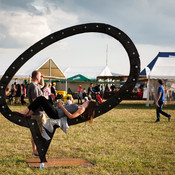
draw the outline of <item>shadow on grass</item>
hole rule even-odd
[[[122,103],[115,107],[117,109],[144,109],[145,110],[156,109],[156,108],[155,104],[154,106],[150,105],[148,108],[146,105],[147,104],[143,104],[135,103],[136,104],[132,103]],[[164,109],[175,110],[175,104],[169,104],[165,106],[164,105]]]

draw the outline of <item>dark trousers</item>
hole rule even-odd
[[[160,121],[160,114],[164,115],[165,117],[169,117],[170,115],[163,111],[162,110],[163,106],[163,102],[158,102],[159,106],[159,108],[158,106],[156,110],[157,116],[157,120]]]
[[[78,96],[78,104],[83,104],[82,103],[82,97]],[[79,102],[80,102],[81,103],[79,103]]]
[[[41,96],[37,97],[28,107],[28,109],[33,111],[34,112],[40,107],[42,107],[45,112],[48,116],[50,118],[57,119],[59,118],[58,113],[56,109],[57,108],[54,108],[50,102],[45,97]]]
[[[24,101],[24,95],[21,95],[21,104],[23,105],[27,103]]]

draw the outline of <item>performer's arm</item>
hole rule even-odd
[[[85,108],[83,107],[78,108],[78,109],[75,113],[71,114],[70,112],[66,110],[62,104],[58,103],[57,106],[61,109],[62,109],[64,113],[65,113],[68,118],[72,119],[77,117],[82,114],[85,110]]]

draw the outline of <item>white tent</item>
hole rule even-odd
[[[110,70],[107,66],[93,66],[89,67],[85,66],[73,66],[63,67],[59,66],[59,68],[52,58],[38,58],[33,57],[22,66],[18,71],[13,78],[16,79],[24,79],[29,78],[31,74],[34,70],[38,70],[46,76],[48,77],[59,78],[63,78],[63,79],[72,77],[73,76],[80,74],[88,78],[89,79],[96,79],[98,75],[99,76],[112,76],[112,74]],[[10,58],[8,59],[2,59],[0,63],[1,67],[0,72],[0,79],[4,74],[5,72],[15,59]]]
[[[147,95],[147,102],[146,106],[149,106],[149,94],[151,90],[151,80],[154,79],[172,80],[175,80],[175,56],[171,56],[167,57],[158,57],[156,62],[154,66],[150,72],[150,74],[148,76],[148,86],[149,84]]]
[[[99,76],[112,76],[112,74],[110,70],[107,66],[93,66],[89,67],[85,66],[68,66],[70,67],[62,68],[63,72],[67,79],[68,78],[69,78],[76,75],[80,74],[88,78],[89,79],[96,79],[98,75]]]
[[[154,66],[149,75],[149,78],[152,79],[175,79],[175,57],[173,56],[169,57],[158,57],[157,61]]]

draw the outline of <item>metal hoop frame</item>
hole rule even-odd
[[[36,43],[29,48],[25,51],[12,63],[3,76],[0,82],[0,111],[6,118],[12,122],[22,126],[30,128],[36,144],[41,145],[41,143],[48,146],[37,146],[40,156],[41,162],[45,160],[45,155],[49,146],[50,142],[45,143],[42,139],[41,135],[39,132],[38,126],[35,120],[23,118],[12,113],[8,106],[6,102],[5,90],[7,86],[13,77],[20,68],[31,58],[36,54],[48,46],[56,42],[68,37],[79,34],[84,33],[94,32],[107,34],[115,39],[120,42],[125,49],[128,55],[130,63],[130,73],[128,78],[126,82],[118,92],[104,103],[100,105],[96,108],[95,117],[97,117],[107,112],[113,108],[120,103],[125,96],[131,93],[138,79],[140,71],[140,61],[138,52],[133,42],[124,32],[117,28],[107,24],[101,23],[88,23],[84,24],[78,25],[61,30],[47,36]],[[68,120],[69,125],[72,125],[86,121],[80,117],[77,118],[72,120]]]

